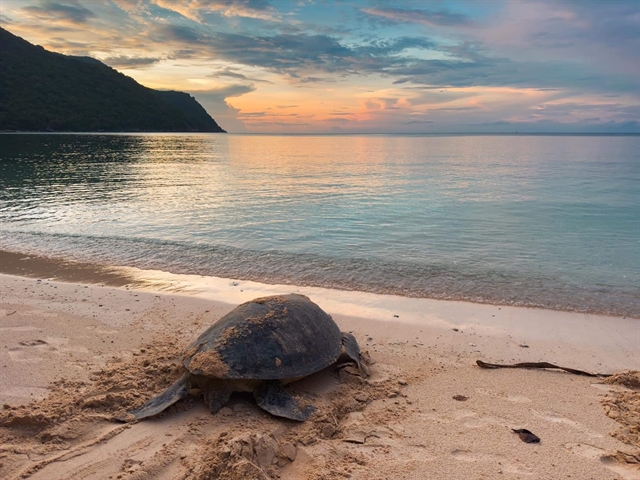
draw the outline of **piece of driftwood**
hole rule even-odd
[[[612,374],[603,374],[597,373],[595,374],[579,370],[559,366],[546,362],[528,362],[512,364],[493,364],[477,360],[476,362],[479,367],[488,369],[505,368],[527,368],[550,369],[559,369],[573,374],[592,377],[610,377]]]

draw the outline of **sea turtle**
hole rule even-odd
[[[297,294],[259,298],[242,304],[216,322],[187,347],[180,359],[187,371],[165,391],[127,414],[123,419],[141,419],[158,414],[187,395],[192,388],[200,388],[211,413],[216,413],[227,402],[234,391],[252,392],[259,406],[271,414],[299,421],[307,420],[315,409],[312,405],[303,405],[284,389],[283,385],[297,380],[326,368],[342,357],[348,358],[357,364],[360,374],[367,377],[366,367],[361,361],[359,347],[354,335],[340,331],[333,319],[307,297]]]

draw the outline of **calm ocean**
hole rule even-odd
[[[427,297],[532,306],[640,317],[640,136],[407,136],[389,135],[319,136],[277,136],[194,134],[127,134],[105,135],[40,134],[5,134],[0,136],[0,249],[127,266],[230,278]]]

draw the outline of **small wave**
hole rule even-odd
[[[373,258],[339,258],[310,254],[297,254],[278,251],[255,251],[230,246],[160,240],[156,239],[73,235],[49,233],[17,232],[2,232],[0,236],[0,248],[10,250],[81,261],[167,271],[179,274],[193,274],[256,281],[264,283],[309,286],[407,296],[533,307],[640,318],[640,296],[635,288],[616,285],[590,285],[569,282],[563,278],[527,272],[522,273],[495,269],[480,269],[467,265],[389,261]]]

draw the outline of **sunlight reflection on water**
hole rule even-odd
[[[519,304],[640,316],[638,234],[640,223],[638,137],[416,136],[247,136],[194,134],[86,135],[3,135],[0,188],[0,248],[186,273],[407,295]]]

